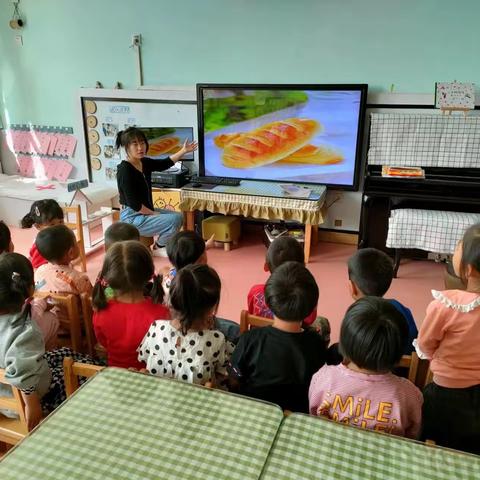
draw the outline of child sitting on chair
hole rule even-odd
[[[302,329],[303,321],[318,303],[319,291],[314,278],[301,262],[286,262],[274,270],[265,287],[265,298],[268,308],[273,312],[274,318],[273,325],[265,327],[253,329],[241,335],[232,357],[231,377],[238,382],[239,393],[279,404],[284,409],[308,413],[308,388],[312,376],[325,362],[325,343],[319,335],[310,329]]]
[[[136,349],[148,330],[153,321],[159,319],[165,320],[170,318],[168,308],[162,304],[163,294],[161,283],[161,277],[155,275],[153,260],[150,250],[139,242],[132,240],[113,244],[106,254],[101,271],[94,286],[92,302],[95,310],[93,316],[93,324],[97,340],[106,349],[108,366],[141,369],[144,365],[137,361]],[[149,297],[144,296],[145,285],[152,280],[152,288]],[[111,293],[107,298],[106,289]]]
[[[389,289],[393,279],[393,263],[390,257],[385,253],[379,250],[372,248],[365,248],[359,250],[349,258],[348,263],[349,286],[352,297],[356,300],[364,296],[370,296],[383,297]],[[410,310],[398,301],[393,299],[387,299],[404,317],[408,329],[405,346],[404,354],[409,354],[414,350],[413,341],[418,336],[418,331],[412,314]]]
[[[140,241],[140,235],[138,229],[134,225],[122,222],[115,222],[106,229],[104,236],[105,247],[105,251],[108,251],[113,244],[124,241],[133,240]]]
[[[188,265],[197,264],[207,264],[206,243],[203,238],[193,231],[181,231],[171,237],[166,246],[166,252],[172,267],[166,270],[163,280],[162,285],[167,295],[171,284],[178,271]]]
[[[340,351],[344,358],[342,365],[325,365],[313,376],[309,391],[309,406],[311,415],[324,416],[339,422],[367,429],[380,431],[411,438],[418,438],[421,426],[422,394],[409,380],[393,375],[392,370],[402,357],[407,336],[407,325],[402,315],[389,301],[376,297],[363,297],[350,306],[342,323],[340,334]]]
[[[190,383],[203,384],[210,382],[218,385],[227,374],[227,366],[233,346],[227,342],[223,334],[214,328],[214,320],[220,297],[221,283],[217,273],[206,265],[187,265],[179,271],[172,281],[170,292],[170,299],[172,318],[170,322],[155,321],[138,348],[138,360],[145,363],[148,372],[154,375],[179,379]]]
[[[78,258],[79,254],[79,249],[74,232],[64,225],[61,224],[50,227],[41,230],[37,236],[35,243],[39,253],[49,262],[40,266],[35,273],[36,290],[43,292],[47,292],[63,294],[74,294],[78,295],[84,293],[90,294],[92,290],[92,285],[86,273],[82,273],[73,268],[71,262]]]
[[[64,212],[58,203],[52,199],[46,199],[33,202],[29,213],[25,215],[21,221],[21,227],[25,229],[33,226],[40,231],[48,227],[65,223],[64,222]],[[38,250],[35,241],[30,250],[29,255],[34,269],[49,262],[44,258]]]
[[[203,238],[193,231],[182,231],[171,237],[166,246],[166,251],[169,259],[172,266],[165,271],[162,284],[166,297],[165,302],[169,302],[168,297],[171,283],[179,271],[186,266],[198,264],[207,264],[207,253],[206,251],[213,242],[213,236],[205,242]],[[230,342],[237,343],[239,335],[239,327],[238,323],[226,319],[215,317],[215,328],[221,331]]]
[[[31,308],[31,316],[41,330],[44,340],[46,350],[53,350],[57,345],[57,334],[59,326],[59,322],[56,316],[50,311],[51,307],[44,298],[35,298],[30,302]],[[14,247],[11,237],[11,233],[7,225],[2,221],[0,221],[0,254],[5,253],[11,253],[14,251]]]
[[[275,239],[268,248],[264,265],[264,271],[273,273],[279,266],[288,261],[295,261],[304,264],[304,251],[300,243],[292,237],[286,236],[282,236]],[[247,296],[248,310],[249,314],[266,318],[273,318],[273,314],[266,304],[265,299],[265,284],[259,284],[252,286]],[[327,318],[323,317],[317,317],[317,306],[315,306],[308,316],[304,319],[303,324],[306,327],[310,326],[316,330],[324,339],[326,347],[330,342],[330,326]]]
[[[417,339],[417,349],[419,356],[430,360],[430,368],[433,373],[433,382],[425,386],[424,422],[422,438],[435,440],[439,445],[480,454],[480,258],[480,223],[469,228],[457,246],[453,258],[454,271],[467,285],[466,290],[431,291],[434,299],[429,305]]]
[[[45,353],[45,347],[41,332],[31,318],[29,301],[34,291],[34,273],[30,261],[22,255],[15,253],[3,253],[0,257],[0,368],[5,369],[5,380],[13,386],[20,389],[25,406],[26,418],[29,430],[39,423],[44,413],[48,413],[58,406],[65,398],[63,379],[63,358],[68,355],[76,361],[92,363],[92,359],[65,348]],[[0,384],[0,396],[12,396],[9,387]],[[1,412],[10,416],[12,412]]]

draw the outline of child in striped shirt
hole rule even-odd
[[[405,347],[405,340],[408,336],[407,325],[401,313],[388,301],[381,298],[367,296],[358,300],[348,309],[342,324],[340,335],[340,350],[345,361],[339,365],[325,365],[313,376],[309,391],[309,408],[311,414],[325,416],[335,421],[367,429],[374,430],[411,438],[418,438],[420,431],[423,399],[420,390],[408,380],[394,375],[392,371],[401,358]]]

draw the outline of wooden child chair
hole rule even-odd
[[[93,357],[104,359],[106,359],[106,351],[104,347],[97,342],[93,326],[93,314],[92,297],[84,292],[81,296],[82,317],[86,340],[86,346],[88,354]]]
[[[74,265],[79,264],[82,272],[86,272],[86,259],[85,246],[83,234],[82,216],[81,213],[80,205],[75,205],[67,207],[63,207],[65,218],[64,224],[74,232],[77,240],[77,242],[80,252],[79,258],[74,262]]]
[[[77,362],[74,362],[71,357],[65,357],[63,362],[64,372],[65,391],[68,399],[79,387],[79,377],[85,377],[89,378],[95,375],[105,367],[95,365]]]
[[[83,293],[80,296],[83,326],[84,328],[86,340],[86,348],[87,352],[91,357],[95,356],[95,345],[96,341],[93,326],[93,315],[92,298],[89,294]]]
[[[35,292],[34,297],[44,298],[49,297],[53,300],[55,304],[60,310],[58,317],[61,326],[67,330],[68,330],[72,349],[78,352],[83,351],[82,344],[82,337],[79,302],[79,297],[74,294],[57,294],[46,292]]]
[[[246,310],[242,310],[240,318],[240,334],[247,332],[252,327],[263,327],[268,326],[273,324],[273,319],[252,315]]]
[[[408,374],[407,378],[413,383],[416,384],[416,379],[418,370],[419,362],[419,357],[414,350],[411,355],[403,355],[397,367],[404,368],[408,368]]]
[[[140,240],[139,238],[140,243],[141,243],[148,248],[150,248],[154,243],[154,237],[150,237],[140,236]]]
[[[0,408],[10,410],[14,412],[18,415],[18,418],[10,418],[5,416],[0,413],[0,441],[12,445],[14,445],[24,438],[28,434],[28,430],[25,413],[25,407],[21,393],[18,389],[10,385],[5,379],[5,370],[0,368],[0,384],[4,384],[10,386],[14,397],[0,397]]]

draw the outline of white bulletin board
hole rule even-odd
[[[119,162],[125,158],[125,152],[116,150],[114,146],[116,134],[119,130],[123,130],[129,126],[134,126],[156,132],[159,139],[168,136],[176,138],[179,143],[184,141],[188,136],[192,140],[197,140],[197,113],[195,91],[190,89],[154,91],[144,90],[133,91],[86,89],[81,89],[80,100],[81,119],[83,134],[83,149],[86,160],[87,173],[90,181],[108,185],[116,185],[116,169]],[[193,160],[198,164],[196,151]]]

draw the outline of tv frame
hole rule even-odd
[[[313,182],[290,182],[286,180],[256,179],[246,179],[252,181],[266,181],[278,183],[302,183],[316,185],[322,185],[336,190],[353,191],[359,191],[360,176],[362,172],[362,148],[364,141],[364,132],[366,109],[368,90],[368,84],[232,84],[200,83],[196,85],[197,99],[198,127],[199,176],[205,176],[204,122],[203,121],[203,98],[202,91],[205,89],[236,89],[253,90],[257,89],[270,90],[309,90],[326,91],[330,90],[347,91],[361,91],[358,127],[357,142],[355,152],[355,162],[353,184],[349,185],[333,184]],[[247,180],[243,177],[227,177],[242,180]]]

